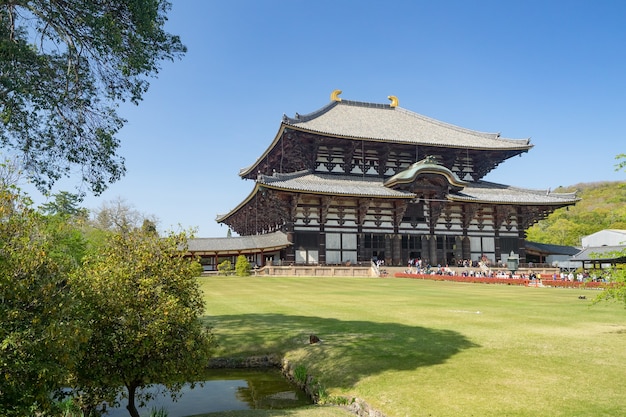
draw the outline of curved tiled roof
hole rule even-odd
[[[532,147],[529,139],[509,139],[501,138],[499,133],[490,133],[480,132],[460,127],[430,118],[399,107],[393,107],[387,104],[380,104],[343,100],[330,102],[324,107],[312,113],[305,115],[296,114],[294,118],[283,116],[283,123],[298,129],[328,135],[359,139],[366,139],[380,141],[470,149],[520,149],[527,150]]]
[[[242,252],[260,250],[260,249],[271,250],[280,249],[291,245],[285,233],[277,232],[259,235],[254,235],[238,237],[212,238],[199,238],[189,239],[188,244],[188,252],[194,253],[203,252],[213,252],[222,253],[233,252],[237,253]]]
[[[308,170],[295,173],[285,174],[275,174],[271,176],[260,175],[257,181],[259,185],[269,188],[303,193],[390,198],[414,198],[416,194],[386,187],[382,179],[354,176],[312,173]],[[448,194],[447,198],[452,201],[503,204],[538,205],[566,205],[575,203],[578,199],[574,193],[552,193],[548,191],[524,189],[490,182],[479,181],[477,182],[466,182],[464,187],[461,191]]]
[[[626,249],[626,245],[619,245],[617,246],[611,246],[589,247],[583,249],[571,258],[572,261],[608,261],[625,260],[624,252]]]
[[[525,241],[525,247],[528,253],[529,249],[530,250],[546,254],[557,255],[574,255],[580,252],[580,249],[572,246],[538,243],[539,242]]]
[[[548,190],[547,191],[526,189],[505,185],[484,181],[470,182],[462,191],[448,195],[449,200],[468,202],[488,202],[498,204],[508,204],[513,203],[523,205],[532,205],[536,204],[545,205],[555,205],[572,204],[579,200],[574,193],[553,193]]]
[[[314,173],[307,171],[295,172],[297,173],[281,174],[276,173],[271,176],[259,175],[254,188],[248,197],[227,214],[217,216],[216,221],[221,222],[245,206],[262,188],[266,188],[296,193],[378,198],[409,199],[417,197],[414,193],[386,187],[382,179],[375,177],[350,176]],[[465,186],[461,191],[448,193],[446,200],[459,202],[524,205],[537,205],[561,207],[575,204],[579,200],[574,193],[552,193],[548,191],[525,189],[489,182],[480,181],[476,182],[467,182]]]
[[[261,184],[269,188],[308,193],[321,194],[374,197],[383,198],[413,198],[414,194],[408,192],[395,190],[385,187],[381,178],[311,173],[311,171],[303,171],[299,172],[286,174],[275,174],[271,176],[260,175],[257,181]]]

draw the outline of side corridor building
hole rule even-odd
[[[363,264],[375,259],[390,265],[405,265],[409,259],[419,259],[432,265],[453,265],[462,260],[504,262],[512,251],[525,263],[525,233],[528,227],[559,208],[576,204],[576,195],[520,188],[484,181],[485,176],[506,160],[529,151],[532,147],[529,139],[502,138],[499,133],[485,133],[467,129],[429,118],[400,107],[396,97],[390,95],[388,104],[351,101],[340,98],[341,90],[331,93],[331,102],[312,113],[284,116],[275,136],[267,148],[252,165],[240,171],[240,176],[253,182],[252,191],[231,212],[217,216],[217,221],[227,225],[242,237],[279,233],[288,242],[277,252],[263,258],[260,263],[281,261],[291,264]]]

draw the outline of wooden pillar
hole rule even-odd
[[[493,260],[497,263],[500,260],[502,259],[501,254],[501,247],[500,240],[499,229],[496,229],[495,232],[494,236],[495,254],[494,253],[495,259]]]
[[[421,257],[423,261],[423,265],[425,266],[431,262],[429,244],[429,236],[425,235],[421,236]]]
[[[431,266],[435,266],[438,264],[437,247],[437,239],[436,235],[430,235],[429,242],[429,257]]]
[[[469,238],[466,234],[462,239],[462,258],[463,260],[467,259],[471,259],[471,249],[470,240]]]
[[[463,260],[464,259],[463,254],[463,244],[464,240],[462,236],[455,236],[455,241],[454,256],[458,264],[459,260]],[[453,265],[456,266],[458,265]]]
[[[287,265],[295,264],[295,243],[293,227],[293,223],[289,222],[284,229],[287,236],[287,240],[292,244],[285,248],[285,261]]]
[[[318,260],[319,264],[324,265],[326,264],[326,234],[324,230],[324,226],[320,224],[320,232],[318,236]]]
[[[518,245],[519,263],[527,263],[526,257],[525,246],[525,233],[524,226],[526,222],[524,218],[524,213],[522,210],[518,210],[518,217],[517,221],[518,233]]]
[[[396,265],[402,265],[404,264],[404,260],[402,258],[401,237],[402,236],[398,234],[394,234],[393,236],[392,234],[393,244],[393,264]]]
[[[385,258],[384,260],[386,265],[391,265],[393,262],[392,253],[393,255],[393,247],[392,243],[393,235],[387,234],[384,235]]]

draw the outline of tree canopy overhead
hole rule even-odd
[[[125,173],[124,160],[117,153],[120,142],[117,134],[126,121],[117,114],[118,103],[128,101],[137,104],[149,87],[148,78],[157,74],[162,61],[181,57],[186,50],[179,37],[165,32],[164,27],[171,4],[165,0],[93,0],[83,1],[45,0],[9,0],[0,3],[0,146],[21,158],[30,178],[42,190],[48,189],[59,179],[77,169],[83,182],[96,194],[100,194],[109,184],[121,178]]]

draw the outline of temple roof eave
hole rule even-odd
[[[499,133],[490,133],[473,130],[437,120],[400,107],[385,104],[371,103],[347,100],[333,101],[321,108],[306,115],[297,114],[292,118],[284,116],[283,123],[298,129],[310,132],[360,140],[367,139],[416,144],[437,145],[472,148],[472,144],[479,149],[497,149],[512,148],[530,149],[530,138],[520,139],[502,138]]]
[[[315,174],[308,171],[303,171],[298,173],[284,174],[277,174],[270,176],[259,176],[258,186],[288,192],[295,192],[307,194],[334,195],[338,196],[407,199],[413,198],[417,195],[409,191],[397,190],[388,187],[378,178],[351,177],[326,174]],[[580,200],[574,193],[555,193],[538,190],[525,189],[501,184],[483,181],[476,182],[463,182],[463,191],[448,193],[446,198],[451,201],[475,203],[514,204],[527,205],[548,205],[561,206],[574,204]]]
[[[392,199],[412,199],[416,197],[416,194],[412,193],[408,193],[400,195],[382,195],[363,193],[354,193],[346,192],[346,193],[326,191],[304,190],[290,189],[285,187],[265,186],[264,188],[280,191],[297,193],[313,195],[345,197],[362,198]]]
[[[240,169],[239,174],[242,177],[250,176],[254,170],[272,151],[279,142],[286,129],[340,139],[405,145],[474,150],[508,151],[517,154],[529,151],[534,146],[530,142],[530,138],[520,139],[502,138],[499,133],[487,133],[464,128],[427,117],[399,107],[393,107],[387,104],[380,104],[343,100],[334,101],[315,111],[306,115],[296,114],[293,118],[284,116],[273,141],[253,164]]]
[[[381,180],[374,178],[350,178],[346,180],[344,176],[316,174],[305,171],[291,174],[276,174],[271,176],[259,175],[255,186],[249,195],[235,208],[226,214],[217,216],[216,222],[228,224],[229,219],[254,201],[259,192],[265,192],[269,190],[291,194],[329,196],[343,198],[362,198],[382,200],[412,200],[416,198],[417,194],[407,191],[392,189],[384,186]],[[443,198],[452,203],[471,204],[510,205],[532,207],[551,207],[555,209],[572,205],[581,200],[572,193],[553,193],[536,190],[523,189],[490,182],[468,182],[464,189],[460,191],[447,193]]]
[[[242,208],[246,206],[248,202],[252,200],[256,195],[259,189],[259,185],[260,184],[256,183],[254,188],[246,198],[234,208],[225,214],[218,214],[215,219],[217,223],[224,223],[226,219],[227,219],[238,211]]]
[[[309,129],[302,127],[290,125],[285,125],[290,129],[302,132],[325,136],[334,138],[361,141],[384,143],[389,143],[403,145],[416,145],[469,150],[487,150],[516,151],[525,152],[535,147],[530,142],[530,138],[522,139],[498,139],[503,142],[511,142],[511,146],[504,147],[500,146],[480,146],[460,143],[456,144],[448,144],[425,140],[419,141],[412,140],[405,138],[390,138],[370,136],[350,135],[346,134],[334,133],[322,130]]]
[[[314,173],[309,170],[286,174],[280,174],[276,173],[272,176],[260,175],[257,180],[265,188],[289,192],[297,192],[311,194],[344,196],[351,197],[360,197],[406,199],[414,198],[415,194],[408,191],[400,190],[395,190],[391,188],[385,187],[382,179],[375,177],[371,178],[355,176]]]
[[[531,206],[536,205],[562,207],[572,205],[581,200],[573,193],[553,193],[549,191],[525,189],[501,184],[484,181],[471,182],[470,184],[460,192],[449,194],[448,199],[452,201],[464,203],[481,203],[504,204],[511,204]]]
[[[243,178],[251,174],[255,167],[257,167],[267,156],[273,149],[280,140],[287,126],[285,123],[281,123],[281,124],[273,140],[267,148],[257,160],[251,165],[247,167],[241,168],[239,171],[239,176]]]
[[[188,240],[188,253],[195,255],[234,254],[245,252],[253,252],[264,251],[266,252],[279,250],[291,245],[286,234],[282,232],[278,231],[271,233],[259,235],[229,237],[225,238],[196,238]]]
[[[544,206],[554,206],[558,208],[576,204],[579,200],[571,201],[517,201],[493,198],[487,198],[481,199],[469,197],[461,197],[454,195],[449,195],[446,197],[450,202],[465,203],[492,204],[499,205],[509,205],[513,204],[521,206],[535,206],[539,205]]]

